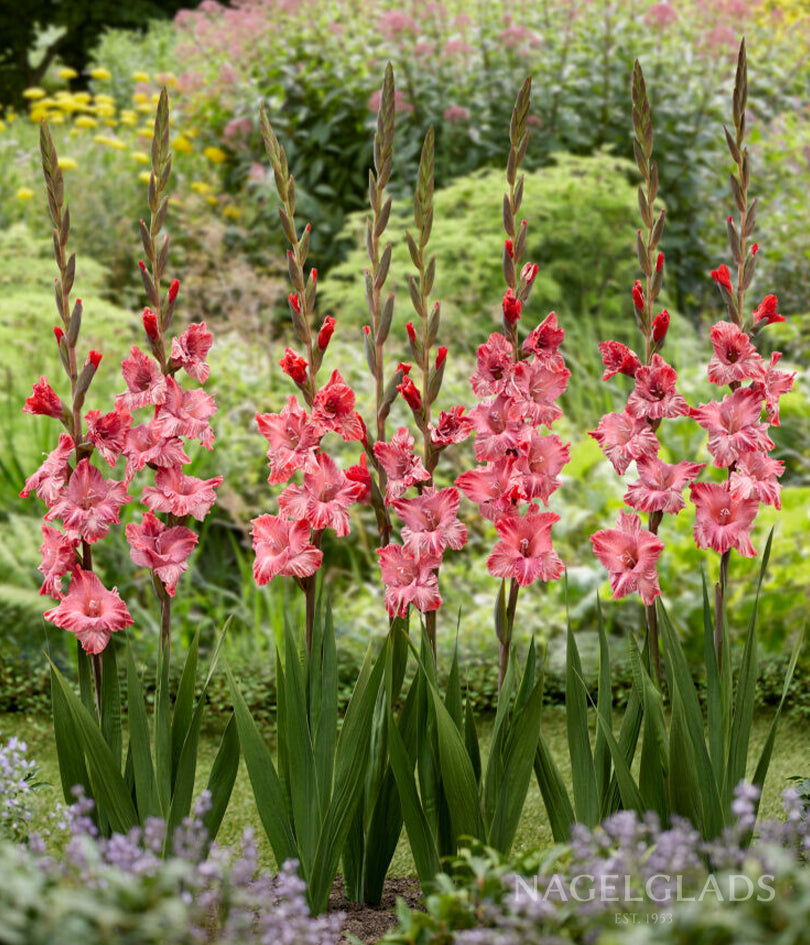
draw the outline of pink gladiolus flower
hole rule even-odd
[[[606,456],[620,475],[626,471],[631,462],[645,456],[656,456],[660,445],[658,439],[646,420],[634,417],[629,412],[607,414],[603,416],[596,430],[588,433],[596,440]]]
[[[310,527],[306,521],[293,522],[280,516],[265,514],[252,520],[253,547],[255,552],[253,572],[256,583],[260,586],[268,583],[276,575],[304,578],[314,574],[321,566],[323,553],[310,542]]]
[[[109,642],[111,634],[133,623],[132,616],[115,588],[109,592],[94,573],[77,567],[73,573],[69,590],[57,607],[46,612],[43,617],[57,626],[75,634],[85,651],[91,654],[101,653]]]
[[[475,394],[480,397],[498,395],[506,390],[513,374],[514,366],[512,347],[504,336],[499,333],[492,333],[486,343],[479,346],[477,352],[477,366],[470,378],[470,383]]]
[[[516,580],[520,586],[527,586],[540,579],[544,581],[556,580],[563,574],[564,566],[552,546],[551,527],[560,517],[553,512],[541,512],[532,504],[523,518],[517,514],[505,515],[494,522],[501,539],[495,546],[487,561],[487,569],[493,576]]]
[[[635,374],[636,386],[628,398],[627,411],[634,417],[654,420],[688,415],[690,410],[686,400],[674,389],[678,373],[658,354],[654,354],[650,365],[642,365]]]
[[[128,435],[132,424],[132,417],[128,410],[117,405],[115,410],[103,415],[100,410],[89,410],[85,416],[88,427],[88,437],[100,454],[110,466],[114,467],[127,442]]]
[[[547,367],[551,369],[564,368],[564,363],[562,356],[558,350],[564,340],[565,334],[564,330],[559,327],[556,313],[552,311],[540,324],[533,329],[524,341],[522,347],[524,352],[532,353]]]
[[[516,452],[517,444],[523,430],[523,425],[519,419],[510,416],[514,405],[511,398],[502,393],[493,400],[480,403],[470,411],[469,418],[476,433],[474,446],[476,457],[481,461],[500,459],[507,451]]]
[[[129,358],[122,361],[122,373],[128,389],[116,398],[116,406],[129,412],[150,405],[158,405],[166,401],[167,379],[162,373],[157,362],[142,352],[137,346],[132,346]]]
[[[171,353],[172,364],[182,367],[189,376],[201,383],[205,383],[210,373],[210,368],[206,361],[209,352],[212,346],[213,340],[211,333],[207,331],[206,322],[192,323],[183,333],[172,340]]]
[[[522,362],[516,365],[514,373],[515,413],[528,419],[531,423],[544,425],[550,428],[554,422],[562,416],[562,412],[555,402],[565,390],[570,376],[570,371],[564,367],[549,368],[538,359],[532,363]]]
[[[708,377],[711,382],[720,386],[751,379],[762,379],[765,369],[763,360],[750,340],[748,335],[741,331],[733,322],[720,321],[711,328],[710,337],[714,352],[708,366]]]
[[[42,560],[38,568],[43,575],[43,583],[39,595],[49,595],[57,600],[62,599],[62,578],[71,572],[76,562],[76,552],[78,541],[47,525],[42,526],[43,543],[40,549]]]
[[[154,512],[174,514],[178,519],[190,514],[200,522],[205,519],[216,499],[215,489],[222,483],[224,477],[220,476],[205,480],[185,475],[180,466],[160,467],[155,474],[155,485],[144,488],[141,501]]]
[[[502,516],[513,512],[517,503],[527,500],[522,479],[515,471],[515,457],[508,455],[493,462],[487,462],[485,466],[466,471],[457,477],[455,484],[467,498],[478,504],[480,515],[492,521],[496,521]]]
[[[157,409],[154,422],[164,437],[180,436],[190,439],[198,439],[206,449],[212,449],[214,436],[210,426],[209,419],[217,410],[212,396],[205,394],[201,388],[183,390],[171,376],[167,380],[167,391],[165,401]]]
[[[643,604],[650,606],[661,592],[656,568],[658,560],[664,547],[663,541],[655,535],[642,528],[639,515],[621,512],[617,521],[618,528],[601,530],[591,536],[594,553],[608,572],[614,599],[619,599],[635,591],[639,593]]]
[[[520,319],[522,308],[522,302],[514,294],[512,288],[507,288],[503,298],[502,305],[504,319],[509,325],[513,325]]]
[[[390,502],[404,494],[407,489],[419,481],[429,480],[430,476],[419,457],[413,453],[414,440],[407,428],[400,427],[389,442],[378,442],[374,444],[374,453],[387,475],[385,502]]]
[[[162,424],[153,419],[148,425],[139,424],[130,429],[123,452],[127,459],[126,480],[130,482],[135,473],[148,464],[161,468],[179,466],[189,463],[190,459],[184,450],[183,443],[179,437],[167,437],[162,434]]]
[[[619,373],[634,377],[641,364],[640,360],[636,354],[624,344],[610,340],[598,343],[599,348],[605,370],[603,376],[603,380],[607,380]]]
[[[34,474],[27,479],[24,488],[20,493],[20,497],[28,497],[32,489],[50,508],[57,501],[67,481],[70,470],[68,461],[74,450],[75,445],[71,436],[66,433],[60,434],[57,448],[52,451]]]
[[[785,321],[784,317],[776,311],[778,303],[777,296],[770,294],[765,296],[763,300],[760,304],[753,312],[753,324],[756,328],[761,327],[763,322],[768,325]]]
[[[536,429],[531,429],[519,444],[519,453],[514,464],[514,473],[522,478],[522,490],[528,500],[539,498],[547,506],[550,495],[560,486],[559,474],[570,459],[569,449],[571,444],[563,444],[558,435],[543,435]]]
[[[320,453],[315,456],[316,464],[312,470],[305,472],[302,486],[292,485],[287,487],[278,499],[280,509],[296,520],[305,520],[314,529],[332,528],[340,538],[350,534],[348,509],[363,492],[361,483],[350,481],[328,454]]]
[[[368,467],[366,453],[361,455],[359,464],[348,467],[345,471],[346,478],[353,483],[357,483],[361,488],[355,501],[359,504],[369,504],[371,497],[372,482]]]
[[[302,385],[306,382],[308,365],[307,361],[290,348],[286,347],[284,356],[279,362],[282,371],[294,381],[298,385]]]
[[[57,394],[51,387],[44,375],[39,381],[33,385],[33,392],[26,400],[22,411],[34,415],[43,415],[58,419],[62,419],[65,415],[65,406]]]
[[[198,536],[191,530],[182,526],[168,527],[151,512],[146,511],[140,524],[128,523],[125,530],[133,564],[151,569],[163,583],[168,594],[174,596],[179,578],[188,567],[188,559],[198,540]]]
[[[690,486],[691,498],[696,508],[696,522],[693,528],[696,544],[701,548],[710,548],[721,555],[735,547],[743,556],[754,557],[756,552],[750,540],[750,530],[758,512],[759,498],[735,498],[726,483],[694,483]]]
[[[784,473],[784,463],[761,452],[744,453],[737,461],[729,479],[730,491],[735,498],[746,499],[755,497],[761,502],[774,506],[777,510],[781,509],[781,486],[777,480]]]
[[[691,411],[698,424],[708,431],[708,448],[714,458],[714,466],[719,467],[728,467],[744,453],[760,450],[770,451],[774,445],[767,434],[768,424],[759,421],[762,408],[762,393],[750,387],[738,389],[724,398],[722,402],[710,402]]]
[[[427,552],[440,557],[446,547],[459,551],[467,541],[467,529],[457,518],[460,500],[458,490],[451,487],[438,490],[434,487],[426,487],[420,495],[414,498],[395,500],[392,504],[405,525],[402,529],[402,539],[405,548],[416,555]]]
[[[776,366],[781,357],[781,352],[773,352],[762,382],[756,382],[752,387],[764,396],[767,422],[774,426],[780,426],[779,403],[780,397],[792,390],[797,372],[790,372],[777,369]]]
[[[636,463],[640,478],[629,485],[628,489],[624,496],[624,502],[639,511],[648,513],[656,511],[676,514],[686,506],[682,494],[686,485],[698,476],[705,465],[686,461],[671,465],[656,457],[640,457]]]
[[[413,604],[421,613],[436,610],[441,606],[442,600],[439,593],[436,570],[440,565],[440,557],[428,553],[415,556],[402,546],[392,543],[376,551],[380,559],[381,574],[385,587],[385,603],[388,614],[393,617],[406,617],[409,604]]]
[[[312,469],[314,462],[314,452],[318,444],[318,437],[306,411],[299,406],[295,396],[288,396],[286,405],[279,414],[256,414],[258,429],[267,440],[269,445],[267,453],[270,471],[268,482],[272,484],[288,481],[297,469]]]
[[[351,388],[344,382],[339,372],[334,370],[328,382],[315,395],[312,411],[312,420],[316,435],[321,436],[328,431],[336,432],[346,441],[363,440],[365,435],[363,423],[354,408],[355,402],[355,395]]]
[[[440,449],[452,444],[461,442],[469,436],[473,428],[468,416],[464,416],[464,406],[454,406],[448,411],[441,411],[436,424],[429,423],[429,431],[434,449]]]
[[[71,537],[80,537],[90,544],[106,535],[111,524],[119,522],[120,507],[133,500],[126,490],[126,483],[105,480],[100,471],[86,458],[80,461],[69,479],[66,487],[45,517],[48,522],[60,518]]]

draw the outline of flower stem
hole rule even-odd
[[[504,637],[500,641],[498,690],[500,694],[508,667],[517,602],[520,586],[516,580],[512,577],[506,612],[506,624]]]
[[[721,554],[719,579],[715,586],[715,610],[714,643],[715,651],[718,667],[718,672],[722,669],[723,649],[723,636],[729,563],[730,557],[730,549]]]

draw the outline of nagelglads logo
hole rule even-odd
[[[775,896],[773,884],[775,877],[770,874],[762,874],[755,881],[745,874],[725,874],[719,878],[710,874],[699,889],[692,886],[685,890],[684,876],[660,873],[649,877],[643,885],[643,895],[637,877],[618,874],[593,874],[583,873],[566,878],[558,874],[552,876],[544,886],[540,886],[539,877],[515,876],[513,898],[516,904],[522,901],[589,902],[643,903],[700,902],[712,897],[716,902],[737,902],[755,899],[760,902],[771,902]]]

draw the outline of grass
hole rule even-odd
[[[51,722],[47,717],[16,714],[0,714],[0,739],[5,740],[15,735],[27,742],[30,756],[40,765],[42,778],[49,784],[39,790],[38,809],[44,814],[62,800]],[[782,720],[761,806],[762,817],[782,817],[781,792],[786,786],[786,779],[794,775],[809,776],[807,749],[809,727],[807,723],[788,717]],[[219,835],[219,842],[226,845],[235,845],[246,827],[254,827],[262,865],[273,868],[275,861],[260,824],[246,770],[242,762],[232,798]],[[533,780],[515,843],[515,852],[552,846],[553,841],[540,794]],[[552,707],[545,710],[543,725],[545,735],[565,779],[570,782],[564,707]],[[198,767],[197,792],[204,787],[218,744],[218,735],[205,732],[201,739],[200,763]],[[404,830],[389,873],[394,876],[414,875],[415,871]],[[762,713],[754,722],[751,740],[754,762],[767,734],[771,713]],[[479,720],[482,755],[488,755],[491,736],[491,720]]]

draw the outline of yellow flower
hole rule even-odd
[[[119,139],[105,135],[97,135],[93,138],[96,143],[104,145],[112,149],[121,151],[126,150],[126,145]]]
[[[34,191],[26,187],[21,187],[16,193],[17,198],[22,201],[27,201],[33,199],[35,195]]]
[[[227,205],[223,210],[223,216],[229,219],[236,220],[240,219],[242,215],[240,209],[232,205]]]
[[[139,174],[139,181],[146,184],[150,184],[151,174],[148,172],[144,171]]]
[[[75,120],[76,127],[87,128],[96,128],[98,123],[95,119],[88,115],[80,115]]]
[[[90,71],[90,76],[94,79],[101,81],[111,79],[111,74],[106,68],[102,67],[98,67]]]
[[[73,97],[75,101],[82,105],[88,105],[91,101],[91,97],[90,93],[83,91],[74,93]]]
[[[140,164],[148,165],[150,162],[150,156],[146,152],[142,151],[133,151],[132,156],[135,161]]]
[[[203,153],[208,160],[215,164],[222,164],[227,158],[226,152],[219,148],[214,146],[210,146],[204,149]]]
[[[6,126],[2,120],[0,120],[0,132],[1,134],[4,130],[5,131]]]
[[[43,120],[47,120],[51,117],[47,107],[35,107],[30,110],[29,117],[33,123],[39,123]]]
[[[116,110],[114,105],[100,104],[96,109],[96,113],[100,118],[108,119],[116,115]]]
[[[114,97],[106,93],[97,93],[95,96],[95,102],[101,104],[114,105],[115,101]]]
[[[132,79],[137,82],[145,83],[150,81],[150,77],[149,74],[141,71],[137,71],[132,73]]]
[[[152,127],[147,126],[139,128],[137,132],[139,136],[151,140],[154,136],[154,131]]]
[[[206,200],[210,205],[215,206],[218,204],[219,200],[216,196],[212,195],[206,196]]]
[[[123,110],[120,115],[120,122],[127,126],[133,126],[137,124],[138,118],[137,113],[131,110]]]
[[[148,102],[143,103],[137,106],[137,111],[143,114],[152,115],[154,111],[154,106]]]
[[[76,70],[70,67],[62,67],[57,71],[57,75],[64,80],[70,80],[75,78],[79,75]]]
[[[179,153],[191,153],[193,149],[191,142],[184,135],[180,135],[173,141],[172,146],[173,150]]]
[[[49,116],[45,116],[49,120],[51,124],[63,124],[65,119],[63,114],[59,112],[55,112]]]
[[[23,97],[30,100],[37,100],[45,97],[46,93],[41,87],[31,87],[23,90]]]
[[[132,97],[134,102],[141,104],[148,103],[148,97],[142,93],[135,93]]]
[[[65,156],[58,158],[58,163],[59,167],[63,170],[72,170],[78,167],[76,160],[70,157]]]
[[[192,190],[199,194],[204,195],[210,194],[212,189],[210,185],[205,182],[201,181],[195,181],[190,184]]]

